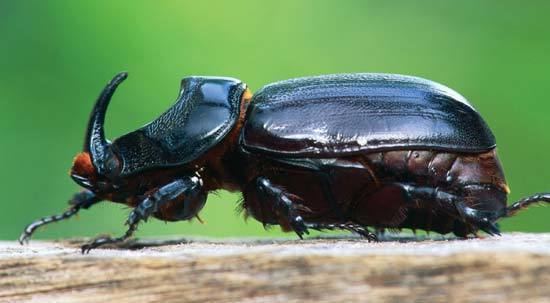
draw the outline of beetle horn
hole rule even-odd
[[[105,87],[98,98],[92,111],[88,124],[84,145],[84,151],[90,153],[92,160],[94,166],[100,174],[104,171],[104,165],[109,143],[105,138],[104,127],[105,116],[108,105],[118,85],[124,81],[127,77],[127,72],[121,72],[114,77]]]

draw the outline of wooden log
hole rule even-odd
[[[355,238],[257,241],[249,240],[221,241],[195,240],[180,244],[156,246],[156,242],[137,242],[123,249],[99,249],[82,256],[77,246],[82,242],[33,242],[28,246],[20,246],[12,242],[0,242],[0,302],[281,302],[550,302],[550,234],[507,234],[501,237],[464,240],[414,240],[399,238],[377,243],[369,243]]]

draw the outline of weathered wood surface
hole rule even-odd
[[[122,249],[102,249],[93,251],[88,255],[81,255],[75,242],[58,243],[46,242],[33,242],[28,246],[22,247],[12,242],[0,242],[0,302],[280,302],[550,302],[550,234],[510,234],[500,237],[466,240],[398,240],[376,243],[369,243],[355,239],[311,239],[303,241],[216,241],[197,240],[181,244],[149,247],[136,250]]]

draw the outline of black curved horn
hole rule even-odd
[[[105,87],[97,100],[89,119],[83,150],[90,153],[94,167],[100,174],[104,172],[105,157],[109,143],[105,137],[104,128],[105,114],[111,98],[119,84],[127,78],[127,72],[121,72],[116,75]]]

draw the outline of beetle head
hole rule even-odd
[[[83,152],[76,156],[71,172],[71,176],[79,185],[95,191],[106,191],[110,188],[114,187],[120,172],[120,161],[113,151],[110,142],[105,138],[104,125],[106,111],[111,98],[118,85],[127,78],[127,73],[123,72],[118,74],[109,82],[100,95],[91,113],[84,142]]]

